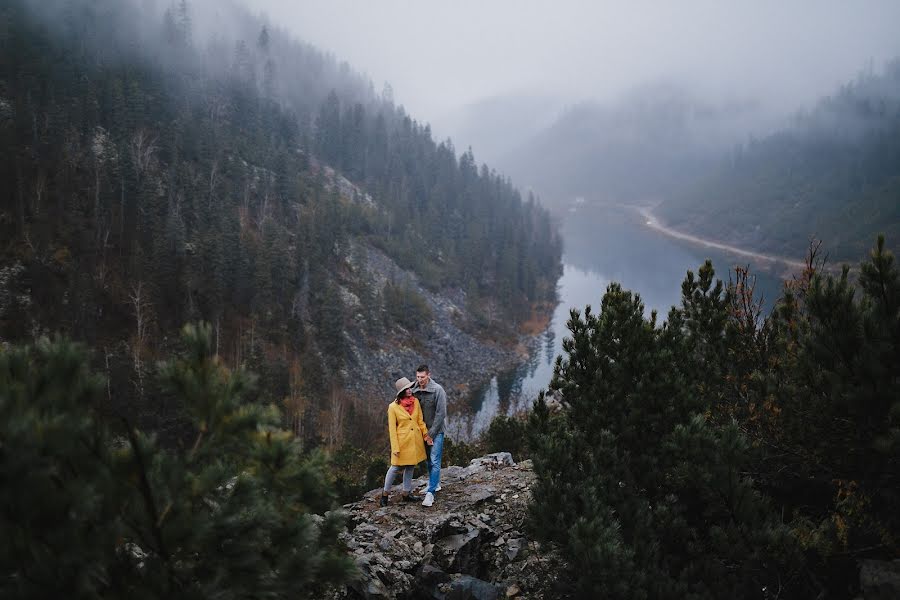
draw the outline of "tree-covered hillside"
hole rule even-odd
[[[884,233],[890,241],[900,238],[900,60],[894,60],[879,74],[866,72],[809,111],[798,115],[790,128],[735,148],[731,156],[707,177],[667,199],[659,209],[660,216],[675,226],[703,233],[717,239],[792,256],[801,257],[811,236],[824,240],[833,257],[854,262],[860,259],[876,234]]]
[[[343,304],[348,290],[364,301],[374,348],[390,313],[381,290],[371,282],[345,277],[350,241],[376,245],[436,289],[461,289],[472,312],[489,311],[511,327],[529,316],[533,305],[554,297],[561,243],[546,213],[532,197],[524,201],[510,181],[475,163],[470,151],[458,158],[451,143],[432,141],[428,127],[417,122],[347,66],[288,36],[228,2],[179,1],[170,4],[132,0],[11,0],[0,7],[0,148],[0,341],[24,341],[39,333],[61,331],[90,345],[109,380],[108,397],[112,407],[148,421],[157,429],[179,421],[178,410],[152,382],[156,359],[177,343],[175,333],[186,321],[205,320],[212,324],[216,353],[232,365],[248,365],[261,373],[260,395],[274,401],[318,394],[338,380],[346,357],[344,333],[352,321]]]

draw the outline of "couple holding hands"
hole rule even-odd
[[[422,506],[431,507],[434,501],[434,494],[441,489],[440,482],[441,463],[447,407],[446,391],[430,378],[429,366],[422,364],[416,370],[416,383],[412,382],[405,377],[398,379],[395,384],[397,392],[387,411],[391,450],[391,466],[386,475],[380,502],[380,506],[387,506],[389,491],[397,474],[403,470],[403,493],[400,499],[404,502],[422,501]],[[414,466],[423,460],[427,461],[429,480],[424,498],[412,494],[412,478]]]

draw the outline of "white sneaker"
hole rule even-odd
[[[435,488],[435,490],[433,491],[437,492],[441,491],[442,487],[440,484]]]
[[[429,507],[433,505],[434,499],[434,495],[430,492],[426,493],[426,494],[422,503],[423,506]]]

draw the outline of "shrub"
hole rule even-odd
[[[511,453],[514,460],[519,461],[529,458],[530,454],[527,437],[527,420],[520,416],[497,415],[491,422],[487,430],[482,437],[482,444],[486,452],[490,453],[506,451]]]
[[[432,311],[426,300],[407,283],[400,285],[388,282],[385,286],[383,292],[384,303],[386,316],[390,323],[399,323],[412,332],[420,333],[428,330],[432,320]]]

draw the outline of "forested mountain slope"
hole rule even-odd
[[[797,115],[791,127],[736,148],[731,156],[707,177],[666,199],[658,211],[671,225],[753,248],[802,258],[810,237],[822,239],[833,258],[855,262],[863,257],[878,233],[884,233],[890,242],[900,238],[900,60],[894,60],[879,74],[868,71],[817,104],[811,111]]]
[[[228,364],[245,364],[261,373],[261,394],[269,400],[318,395],[342,382],[347,354],[345,331],[352,323],[373,349],[384,343],[384,329],[415,324],[392,321],[399,312],[428,321],[414,292],[397,281],[384,288],[349,271],[351,247],[377,246],[432,289],[462,293],[469,313],[497,330],[510,329],[530,315],[533,305],[553,298],[562,244],[544,209],[467,153],[458,158],[450,142],[435,143],[430,132],[344,64],[291,38],[228,2],[186,2],[55,0],[40,3],[12,0],[0,7],[0,268],[0,342],[18,342],[44,332],[62,332],[95,348],[95,361],[108,376],[110,403],[151,420],[165,419],[165,396],[152,385],[156,359],[176,343],[174,332],[186,322],[204,320],[212,323],[217,352]],[[359,316],[345,310],[348,293],[368,308]]]

